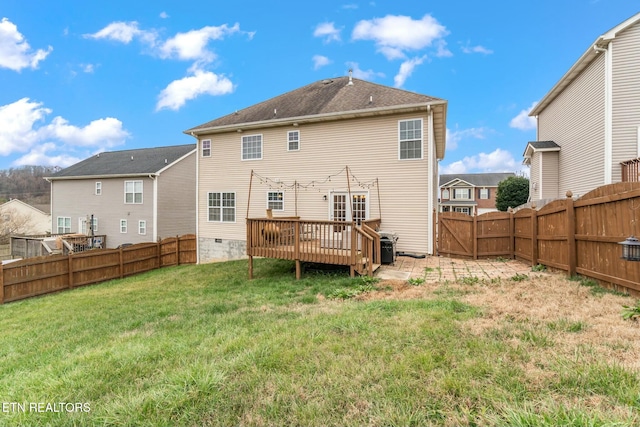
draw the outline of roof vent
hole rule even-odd
[[[134,157],[132,155],[131,158],[132,162],[134,159]]]
[[[164,163],[167,164],[168,164],[168,159],[165,159]]]
[[[373,101],[373,97],[374,96],[370,95],[369,103],[372,103]]]
[[[274,108],[274,114],[273,112],[274,116],[277,115],[277,109]]]
[[[349,80],[347,85],[353,85],[352,75],[353,71],[352,69],[349,69]]]
[[[333,80],[331,79],[324,79],[326,80],[322,80],[321,82],[323,85],[327,85],[333,83]]]

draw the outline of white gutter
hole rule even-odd
[[[613,46],[612,42],[609,42],[605,51],[605,90],[604,121],[605,144],[604,145],[604,184],[607,185],[612,183],[613,155],[613,137],[612,133],[613,127],[612,100],[613,85],[612,80],[613,60]],[[598,51],[600,48],[593,47]]]
[[[437,179],[437,167],[435,156],[435,142],[433,137],[433,111],[430,105],[427,106],[428,118],[428,132],[427,136],[428,140],[428,191],[429,192],[428,203],[427,222],[431,224],[431,227],[428,227],[429,232],[427,238],[428,246],[428,253],[435,254],[434,250],[433,233],[435,225],[432,213],[434,209],[434,179]]]
[[[196,202],[195,213],[196,216],[195,221],[196,247],[196,264],[200,264],[199,236],[199,199],[200,201],[199,192],[199,172],[200,146],[200,142],[196,136],[192,133],[191,135],[197,139],[196,156],[196,180],[195,178],[196,186],[196,193],[195,204]]]
[[[148,176],[153,182],[153,209],[152,218],[153,234],[152,232],[153,238],[153,242],[157,242],[158,238],[158,232],[157,228],[158,224],[158,185],[157,180],[158,176],[153,174],[149,174]]]

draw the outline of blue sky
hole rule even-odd
[[[68,166],[98,152],[191,143],[196,141],[182,132],[192,127],[324,78],[347,75],[350,67],[357,78],[449,100],[447,152],[441,164],[441,173],[521,171],[522,153],[528,141],[535,140],[535,125],[525,114],[553,86],[599,35],[640,11],[639,0],[437,1],[424,0],[364,1],[212,1],[78,1],[32,2],[21,0],[2,0],[0,7],[0,169],[28,165]]]

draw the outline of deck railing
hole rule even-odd
[[[621,162],[622,178],[622,182],[640,182],[640,158],[629,160],[630,161]]]
[[[380,237],[373,227],[379,227],[380,220],[371,220],[359,226],[352,222],[317,220],[305,220],[295,217],[286,218],[253,218],[247,219],[247,254],[249,258],[249,276],[253,275],[252,256],[292,260],[296,261],[296,277],[300,278],[300,262],[307,262],[340,265],[350,265],[352,274],[356,273],[373,275],[373,266],[380,263],[380,254],[375,249],[379,244]]]

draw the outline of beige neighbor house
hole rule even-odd
[[[44,235],[51,232],[51,216],[48,205],[42,206],[43,205],[33,206],[28,204],[17,199],[13,199],[0,205],[0,237],[8,236],[12,234],[33,235]]]
[[[638,166],[640,154],[640,12],[599,37],[595,41],[560,80],[531,111],[529,115],[537,118],[537,141],[529,142],[524,152],[524,163],[530,166],[530,197],[531,201],[565,197],[567,190],[573,191],[574,196],[582,195],[602,185],[628,180],[638,180]]]
[[[496,211],[496,197],[498,185],[500,182],[510,177],[514,177],[515,173],[477,173],[473,174],[444,174],[440,175],[440,212],[459,212],[471,215],[480,214]]]
[[[106,235],[106,247],[112,248],[127,243],[153,242],[166,237],[195,233],[195,192],[196,144],[183,145],[100,153],[60,171],[47,178],[51,183],[52,232]],[[91,217],[93,217],[93,231],[91,227]]]
[[[381,229],[396,233],[398,237],[397,250],[433,254],[433,211],[437,209],[438,179],[437,161],[445,155],[447,101],[349,77],[321,80],[185,131],[198,139],[197,184],[199,262],[246,257],[246,218],[264,218],[266,209],[271,207],[274,216],[298,216],[303,219],[358,221],[371,218],[381,218]],[[347,202],[350,193],[352,204]]]

